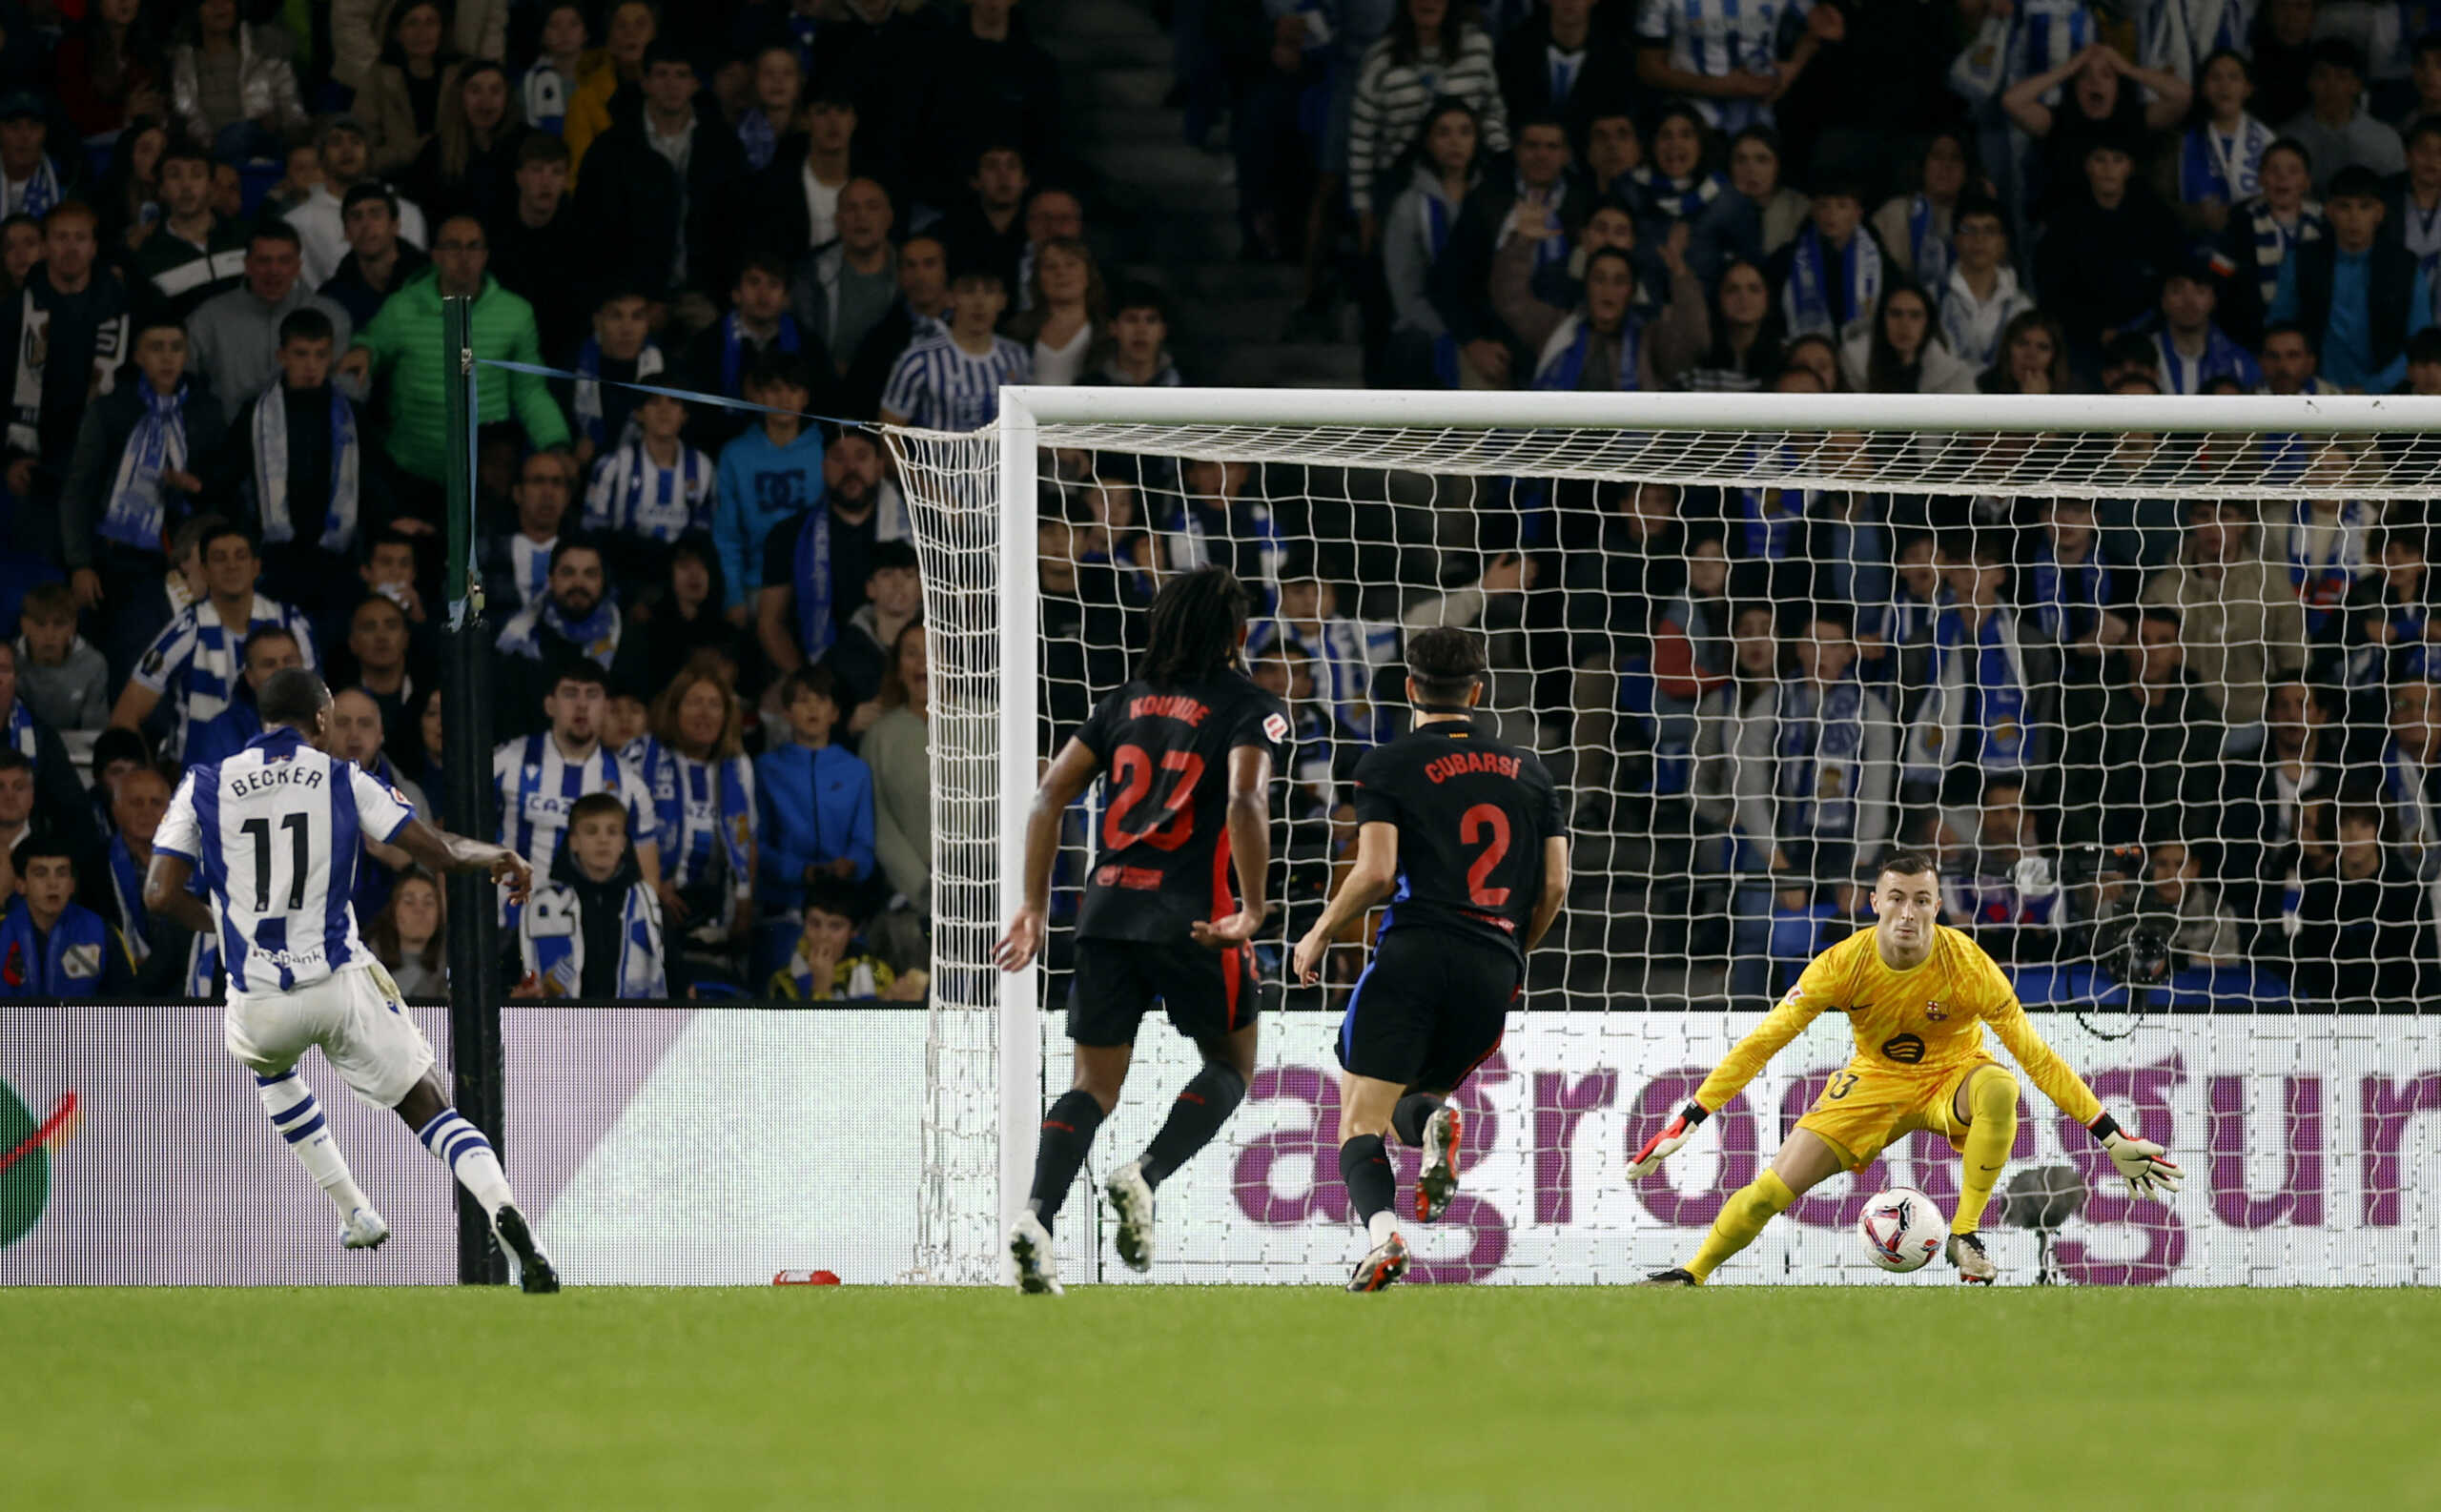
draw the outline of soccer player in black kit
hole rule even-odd
[[[1351,1292],[1378,1292],[1405,1275],[1409,1256],[1395,1215],[1395,1177],[1383,1136],[1394,1129],[1403,1142],[1425,1150],[1413,1212],[1420,1222],[1440,1217],[1456,1191],[1462,1119],[1446,1099],[1502,1041],[1508,1011],[1522,988],[1526,953],[1541,941],[1559,912],[1568,886],[1568,847],[1557,787],[1535,754],[1485,736],[1472,724],[1487,663],[1475,635],[1446,625],[1416,632],[1406,642],[1406,689],[1416,716],[1413,730],[1364,755],[1354,772],[1359,853],[1352,870],[1295,951],[1294,971],[1306,984],[1318,982],[1323,954],[1342,929],[1388,895],[1370,960],[1350,996],[1337,1047],[1343,1068],[1340,1165],[1352,1209],[1365,1225],[1370,1245],[1347,1285]]]
[[[1250,596],[1228,569],[1210,566],[1169,579],[1148,611],[1148,646],[1138,677],[1103,699],[1041,779],[1028,817],[1023,901],[995,954],[1003,971],[1025,970],[1039,948],[1062,815],[1097,775],[1105,777],[1104,801],[1079,916],[1067,1031],[1074,1043],[1074,1086],[1045,1113],[1028,1209],[1015,1219],[1008,1241],[1021,1292],[1058,1294],[1050,1228],[1125,1079],[1139,1021],[1158,998],[1174,1027],[1196,1043],[1204,1060],[1142,1155],[1105,1181],[1120,1259],[1138,1273],[1151,1267],[1154,1190],[1212,1138],[1244,1096],[1255,1060],[1257,1003],[1247,944],[1267,912],[1268,787],[1291,729],[1285,707],[1252,683],[1241,664]]]

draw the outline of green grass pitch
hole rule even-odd
[[[1690,1294],[1619,1290],[1405,1289],[1372,1297],[1254,1288],[1081,1289],[1064,1299],[921,1289],[601,1290],[537,1298],[497,1290],[0,1291],[0,1505],[25,1512],[164,1508],[864,1509],[2276,1509],[2441,1507],[2441,1292],[1966,1290],[1918,1284],[1858,1289],[1742,1288]]]

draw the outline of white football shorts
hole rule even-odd
[[[291,1069],[309,1049],[318,1046],[354,1095],[371,1106],[392,1110],[435,1064],[435,1053],[405,1010],[400,992],[379,962],[344,966],[325,979],[290,991],[230,996],[224,1014],[224,1043],[231,1056],[259,1075],[274,1075]]]

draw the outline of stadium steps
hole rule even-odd
[[[1184,142],[1182,112],[1163,104],[1172,85],[1169,35],[1139,0],[1038,0],[1034,32],[1062,66],[1070,148],[1099,187],[1093,217],[1097,247],[1113,276],[1151,283],[1171,296],[1172,353],[1190,380],[1206,385],[1352,387],[1361,384],[1361,358],[1353,343],[1280,340],[1303,291],[1296,268],[1241,261],[1236,190],[1226,153],[1198,150]],[[1215,144],[1225,142],[1225,126],[1212,133]]]

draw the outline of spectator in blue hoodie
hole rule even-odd
[[[761,822],[759,892],[767,911],[792,911],[804,906],[807,884],[823,875],[860,885],[872,877],[875,864],[875,817],[872,773],[861,759],[831,742],[841,711],[836,677],[828,665],[818,664],[790,674],[782,688],[792,742],[775,744],[756,763],[755,788]]]
[[[723,610],[731,623],[742,628],[749,623],[749,608],[761,585],[765,541],[775,527],[822,501],[824,449],[821,434],[802,413],[810,400],[811,385],[808,365],[796,354],[773,351],[762,355],[749,366],[744,385],[747,399],[768,407],[760,421],[722,450],[718,472],[718,497],[712,529],[725,586]]]

